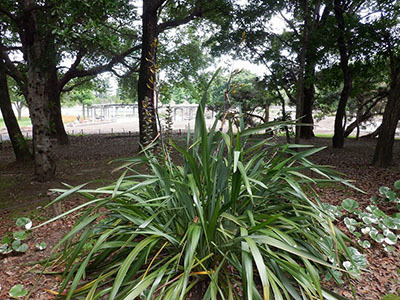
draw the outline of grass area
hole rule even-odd
[[[333,133],[331,134],[315,133],[315,137],[322,138],[331,138],[333,137]]]
[[[315,136],[319,138],[333,138],[333,135],[335,134],[331,133],[315,133]],[[345,138],[349,139],[354,139],[357,137],[354,135],[349,135],[349,136]]]
[[[19,119],[18,122],[20,127],[24,127],[31,126],[31,121],[29,117],[22,117],[20,121]],[[64,123],[68,123],[72,122],[76,120],[76,116],[62,116],[63,121]],[[5,127],[5,123],[3,119],[1,117],[0,119],[0,130],[4,128],[2,127]]]
[[[31,126],[31,121],[29,117],[22,117],[21,120],[18,120],[19,126],[22,127]],[[4,126],[5,128],[5,123],[3,119],[1,117],[0,119],[0,128],[1,130]]]

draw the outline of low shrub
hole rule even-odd
[[[308,158],[319,150],[304,146],[270,144],[267,140],[251,141],[251,135],[285,126],[281,121],[245,130],[242,122],[235,134],[232,123],[228,133],[216,131],[216,126],[207,131],[203,114],[204,103],[199,106],[193,137],[188,134],[186,147],[172,144],[184,159],[183,165],[175,165],[167,152],[158,157],[145,150],[143,157],[124,160],[122,175],[114,184],[93,190],[85,189],[83,185],[67,190],[55,190],[62,193],[54,202],[60,201],[75,192],[87,197],[88,202],[62,215],[86,208],[72,230],[58,243],[65,246],[57,260],[57,264],[64,263],[65,269],[59,293],[70,299],[185,299],[193,288],[203,291],[203,299],[344,299],[324,289],[321,284],[321,276],[328,274],[337,280],[344,274],[355,276],[359,270],[360,253],[346,246],[347,237],[333,225],[312,186],[319,182],[340,181],[329,168],[314,165]],[[142,164],[147,165],[148,173],[138,173],[136,166]]]

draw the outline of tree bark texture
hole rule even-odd
[[[155,91],[156,87],[155,64],[158,37],[157,28],[158,15],[157,11],[160,1],[148,0],[144,0],[143,3],[142,30],[142,41],[141,58],[138,82],[138,99],[139,127],[140,143],[143,147],[147,145],[156,138],[158,133],[156,119]]]
[[[338,32],[338,37],[337,39],[340,56],[340,64],[343,75],[343,79],[344,85],[341,93],[337,110],[335,118],[334,129],[334,135],[332,140],[333,148],[343,148],[344,144],[345,134],[345,122],[346,108],[348,100],[349,99],[352,87],[352,71],[349,66],[349,56],[344,34],[345,34],[344,9],[341,0],[334,0],[334,7],[335,17],[337,22]]]
[[[373,165],[380,167],[387,167],[392,164],[393,152],[393,146],[395,137],[395,133],[400,115],[400,72],[397,72],[397,75],[391,85],[387,103],[385,109],[377,143],[373,159]]]
[[[49,65],[48,57],[49,45],[49,37],[42,32],[43,29],[38,26],[38,10],[32,8],[37,4],[32,0],[23,0],[25,12],[24,19],[24,30],[21,34],[21,39],[24,52],[24,57],[27,62],[28,69],[27,73],[28,75],[27,100],[33,128],[34,160],[35,158],[35,175],[37,180],[42,181],[47,181],[54,177],[55,173],[55,164],[50,136],[50,130],[49,89],[52,88],[48,85]]]
[[[0,60],[0,107],[3,118],[10,138],[14,153],[17,161],[22,162],[27,161],[33,159],[27,143],[23,136],[21,131],[17,120],[13,111],[8,89],[7,81],[4,64]]]

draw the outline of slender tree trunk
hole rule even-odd
[[[334,129],[334,135],[332,140],[333,148],[343,148],[344,144],[345,134],[345,118],[347,102],[349,97],[352,84],[351,83],[352,79],[350,74],[346,71],[344,74],[345,79],[345,83],[341,93],[340,99],[335,118]]]
[[[65,130],[62,118],[61,107],[61,89],[59,83],[57,71],[57,55],[56,46],[54,40],[49,41],[50,47],[49,45],[47,53],[48,59],[48,69],[47,67],[48,75],[48,83],[47,81],[49,97],[50,121],[51,137],[57,139],[58,144],[63,145],[67,145],[69,142],[68,136]]]
[[[310,46],[307,50],[307,54],[305,58],[304,76],[303,93],[303,99],[302,116],[301,123],[309,125],[301,126],[300,131],[300,137],[305,139],[309,139],[314,137],[313,124],[314,124],[312,111],[313,107],[315,92],[314,84],[315,64],[315,54],[316,48]]]
[[[264,107],[264,121],[265,123],[269,122],[270,116],[270,104],[265,104]]]
[[[393,152],[393,147],[396,129],[400,114],[400,72],[397,72],[397,75],[395,79],[392,83],[384,113],[383,118],[375,151],[372,164],[379,167],[386,167],[390,166],[392,162]]]
[[[374,131],[366,135],[360,137],[360,138],[365,139],[369,139],[376,138],[379,134],[380,131],[382,127],[382,124],[380,124]]]
[[[28,77],[27,96],[27,101],[33,128],[34,160],[35,158],[35,175],[37,180],[42,181],[47,181],[54,177],[55,171],[55,164],[50,136],[50,131],[49,88],[48,84],[49,64],[47,52],[49,51],[49,37],[41,31],[45,29],[39,27],[37,17],[38,9],[30,9],[37,4],[32,0],[25,0],[23,1],[25,11],[23,29],[21,36],[22,45],[24,52],[24,58],[27,62],[27,73]]]
[[[334,129],[334,134],[332,142],[333,144],[333,148],[343,148],[345,135],[344,133],[345,129],[345,120],[346,108],[352,87],[352,72],[348,65],[349,61],[349,57],[345,39],[344,35],[345,31],[344,15],[343,6],[340,0],[334,0],[334,10],[337,23],[338,31],[338,37],[337,39],[340,56],[340,64],[342,71],[344,79],[344,85],[341,93],[339,102],[335,118]]]
[[[156,121],[155,92],[156,85],[155,70],[155,64],[157,45],[157,22],[158,20],[157,7],[154,0],[143,0],[142,33],[142,40],[141,59],[138,83],[138,100],[139,126],[140,144],[144,146],[148,145],[152,140],[156,138],[158,133]]]
[[[360,124],[368,120],[372,117],[372,114],[370,113],[366,114],[365,114],[357,116],[356,120],[354,121],[349,125],[347,127],[344,132],[344,137],[346,138],[356,129],[358,130]]]
[[[55,85],[51,84],[49,87],[49,101],[51,117],[51,122],[50,120],[51,128],[51,136],[56,138],[59,145],[69,145],[69,140],[68,135],[66,132],[62,118],[60,98],[60,93],[58,89],[57,90]]]
[[[286,119],[286,111],[285,102],[284,98],[281,98],[282,112],[283,120],[285,123]],[[286,141],[289,145],[291,143],[290,140],[290,134],[288,126],[286,126],[284,127],[285,131]]]
[[[307,1],[303,0],[301,3],[303,11],[303,16],[304,20],[302,41],[301,46],[301,50],[299,54],[299,67],[297,84],[296,105],[296,118],[298,122],[302,122],[300,119],[304,110],[304,79],[305,63],[307,55],[308,46],[309,40],[309,10]],[[296,125],[295,139],[295,143],[299,144],[300,142],[301,125]]]
[[[18,120],[21,120],[22,116],[22,110],[23,106],[22,104],[20,105],[16,105]]]
[[[301,121],[301,122],[305,124],[309,124],[311,125],[302,126],[301,128],[300,137],[305,139],[309,139],[313,137],[314,137],[313,125],[314,123],[312,111],[314,99],[315,90],[313,84],[309,84],[308,87],[306,84],[303,89],[304,91],[303,114],[302,112],[303,117]]]
[[[24,162],[32,159],[28,144],[24,138],[19,126],[18,122],[13,111],[11,102],[8,90],[7,80],[4,66],[2,61],[0,61],[0,107],[7,130],[11,141],[15,156],[17,161]]]

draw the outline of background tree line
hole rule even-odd
[[[268,108],[271,103],[296,106],[296,119],[305,124],[313,124],[315,111],[336,114],[332,144],[336,148],[344,147],[346,136],[377,115],[382,116],[382,123],[376,133],[378,137],[373,164],[384,167],[391,165],[394,138],[400,111],[399,3],[395,1],[329,0],[268,1],[264,0],[232,1],[226,0],[205,1],[201,0],[176,1],[162,0],[125,1],[105,0],[76,1],[32,0],[3,0],[0,9],[0,104],[17,160],[35,159],[35,175],[40,180],[47,180],[55,175],[55,164],[52,147],[55,139],[61,144],[69,144],[61,116],[61,94],[68,93],[77,97],[91,87],[99,74],[109,72],[118,77],[120,95],[139,103],[140,143],[144,145],[158,136],[159,130],[156,123],[157,101],[199,101],[201,93],[213,72],[209,69],[221,55],[229,55],[263,65],[266,71],[263,79],[244,72],[236,76],[228,87],[225,79],[219,78],[214,85],[211,106],[220,111],[226,109],[226,98],[216,96],[230,90],[230,106],[241,105],[244,112],[262,122],[268,121]],[[33,149],[29,148],[22,135],[12,109],[11,100],[16,98],[27,103],[33,128]],[[296,126],[296,143],[314,136],[313,126]],[[263,108],[264,114],[254,114],[255,108]],[[273,26],[279,19],[283,26]]]

